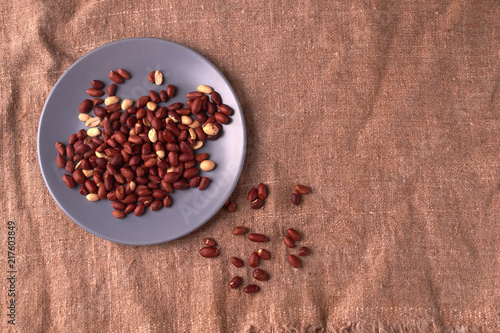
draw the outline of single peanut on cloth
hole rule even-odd
[[[206,246],[211,247],[215,247],[216,245],[216,241],[211,238],[204,238],[203,241]]]
[[[234,235],[241,235],[247,232],[249,230],[246,227],[242,226],[237,226],[233,228],[232,233]]]
[[[256,252],[252,252],[249,259],[249,266],[253,268],[254,268],[258,265],[259,261],[259,257],[257,253]]]
[[[231,257],[230,260],[233,265],[238,268],[243,266],[244,264],[242,260],[236,257]]]
[[[242,281],[242,278],[240,276],[236,276],[230,281],[229,285],[231,289],[234,289],[240,286]]]
[[[264,202],[262,199],[258,198],[256,199],[250,203],[250,207],[253,209],[259,209],[263,206],[263,202]]]
[[[310,188],[304,185],[303,185],[298,184],[294,186],[294,191],[302,195],[310,193]]]
[[[258,186],[258,196],[261,200],[265,200],[267,197],[267,188],[265,184],[261,183],[259,183]]]
[[[214,257],[218,255],[218,251],[216,248],[210,247],[203,247],[199,252],[201,256],[207,258]]]
[[[288,236],[289,236],[295,241],[299,241],[300,239],[300,233],[296,230],[292,228],[288,228],[287,231]]]
[[[235,202],[230,202],[226,208],[227,211],[231,213],[232,212],[236,211],[237,209],[237,203]]]
[[[257,253],[260,258],[264,260],[269,260],[271,256],[270,252],[266,250],[261,248],[261,249],[258,250]]]
[[[301,195],[298,193],[294,192],[293,194],[292,192],[291,199],[292,203],[297,206],[300,204],[301,199]]]
[[[261,289],[256,285],[246,285],[248,286],[244,287],[243,292],[248,293],[254,293],[259,291]]]
[[[257,280],[261,281],[265,281],[269,280],[269,276],[268,273],[260,269],[256,268],[252,273],[253,277]]]
[[[295,243],[293,239],[289,236],[287,236],[289,235],[285,236],[284,241],[285,245],[290,248],[291,248],[295,247]]]
[[[262,234],[259,234],[253,233],[248,235],[248,239],[253,242],[266,242],[270,239],[268,237]]]
[[[301,263],[300,259],[294,255],[290,254],[287,258],[291,266],[295,268],[300,268],[302,266]]]
[[[305,256],[309,253],[309,249],[306,247],[301,247],[299,250],[298,254],[300,255],[298,256]]]
[[[251,188],[248,194],[247,195],[247,200],[251,202],[252,202],[257,199],[258,195],[258,191],[257,188]]]

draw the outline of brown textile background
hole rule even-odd
[[[17,332],[301,332],[385,330],[392,328],[414,331],[500,331],[500,139],[499,102],[500,10],[499,1],[168,1],[2,1],[0,19],[1,196],[0,276],[7,277],[7,220],[17,222]],[[156,246],[136,247],[113,244],[89,234],[66,217],[51,197],[40,174],[36,153],[37,126],[44,102],[59,76],[77,59],[94,48],[114,40],[140,36],[159,37],[181,43],[203,54],[225,74],[239,96],[247,123],[249,144],[244,170],[233,196],[240,208],[232,214],[222,211],[203,227],[182,239]],[[240,223],[274,238],[267,246],[274,259],[261,265],[272,277],[259,294],[247,295],[228,289],[227,282],[238,271],[227,263],[230,253],[244,257],[256,247],[233,237],[227,231]],[[284,259],[288,251],[281,242],[282,231],[290,225],[302,231],[312,253],[301,270],[292,270]],[[263,210],[252,212],[245,203],[247,190],[261,181],[269,185],[270,195]],[[222,247],[222,256],[212,261],[197,255],[203,237],[214,237]],[[0,281],[0,331],[15,331],[7,322],[8,283],[3,277]],[[314,188],[300,207],[293,207],[289,200],[292,186],[299,181]]]

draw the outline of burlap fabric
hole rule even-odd
[[[2,192],[0,244],[2,268],[0,332],[358,332],[415,331],[500,332],[500,282],[499,249],[500,188],[499,1],[279,1],[159,2],[135,1],[20,1],[2,1],[0,43]],[[178,240],[157,246],[135,247],[110,243],[82,230],[59,209],[46,188],[38,167],[36,144],[37,125],[45,99],[60,75],[77,59],[94,48],[114,40],[140,36],[159,37],[184,44],[203,54],[225,74],[241,100],[248,131],[248,149],[244,170],[233,197],[240,207],[233,215],[222,210],[202,228]],[[274,239],[267,246],[274,259],[261,265],[272,277],[259,294],[249,295],[228,289],[227,283],[236,271],[227,263],[230,253],[245,257],[255,247],[230,235],[231,228],[241,223]],[[8,325],[7,221],[16,222],[16,326]],[[282,242],[283,230],[291,225],[304,233],[302,244],[312,248],[301,270],[292,270],[284,258],[288,252]],[[246,203],[246,192],[260,181],[269,185],[270,195],[263,210],[252,211]],[[197,253],[203,237],[214,237],[221,246],[221,256],[214,260],[203,259]],[[313,191],[298,208],[290,205],[291,188],[296,182],[310,185]],[[238,272],[250,281],[247,269]]]

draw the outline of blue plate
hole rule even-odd
[[[97,48],[82,57],[68,68],[55,85],[48,97],[43,109],[38,128],[38,154],[41,171],[48,189],[57,203],[66,214],[82,228],[102,238],[118,243],[134,245],[146,245],[160,243],[176,239],[191,232],[205,223],[219,211],[235,187],[243,168],[246,146],[246,132],[243,114],[238,99],[228,81],[214,65],[198,53],[182,45],[166,40],[151,38],[133,38],[116,41]],[[70,135],[85,127],[83,122],[78,119],[78,107],[82,100],[89,98],[86,92],[92,80],[97,79],[108,85],[112,83],[108,76],[110,71],[122,68],[131,73],[131,78],[118,86],[116,94],[120,99],[129,98],[135,99],[146,94],[152,89],[158,92],[169,84],[177,86],[177,95],[162,105],[166,106],[175,102],[186,102],[186,94],[203,84],[213,87],[222,97],[223,102],[234,110],[230,123],[226,124],[220,138],[215,141],[207,141],[196,153],[207,152],[217,166],[212,172],[201,172],[201,176],[208,176],[212,180],[206,191],[201,191],[196,188],[184,190],[176,190],[172,195],[173,203],[172,207],[154,211],[147,210],[144,215],[137,217],[132,213],[123,219],[116,219],[111,214],[113,210],[108,200],[90,202],[78,192],[78,186],[70,190],[63,182],[61,177],[66,171],[58,168],[55,161],[57,154],[54,144],[59,141],[67,144]],[[153,85],[147,79],[148,72],[159,69],[164,75],[164,83],[160,86]]]

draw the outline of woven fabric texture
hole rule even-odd
[[[5,332],[225,332],[498,332],[500,328],[500,92],[500,3],[496,1],[160,1],[59,1],[21,0],[0,3],[0,106],[2,225],[0,236],[2,278],[0,331]],[[178,240],[159,245],[139,247],[115,244],[87,233],[68,218],[49,195],[38,166],[36,142],[38,121],[46,98],[59,77],[75,61],[93,49],[112,41],[133,37],[158,37],[184,44],[205,56],[226,75],[241,102],[249,136],[245,166],[232,198],[240,205],[235,213],[221,211],[200,229]],[[238,273],[251,282],[249,267],[236,270],[228,261],[230,254],[246,258],[257,247],[229,234],[234,225],[245,225],[253,231],[265,233],[273,240],[265,245],[273,259],[260,265],[272,277],[257,294],[249,295],[228,288],[228,281]],[[16,326],[8,325],[7,221],[16,221]],[[288,250],[283,244],[283,231],[292,226],[304,234],[300,245],[309,247],[312,253],[303,259],[303,268],[295,271],[286,261]],[[269,196],[262,210],[251,210],[246,201],[247,190],[261,182],[268,184]],[[198,254],[204,237],[213,237],[221,247],[221,256],[209,261]],[[289,198],[296,182],[313,188],[298,208],[292,205]]]

